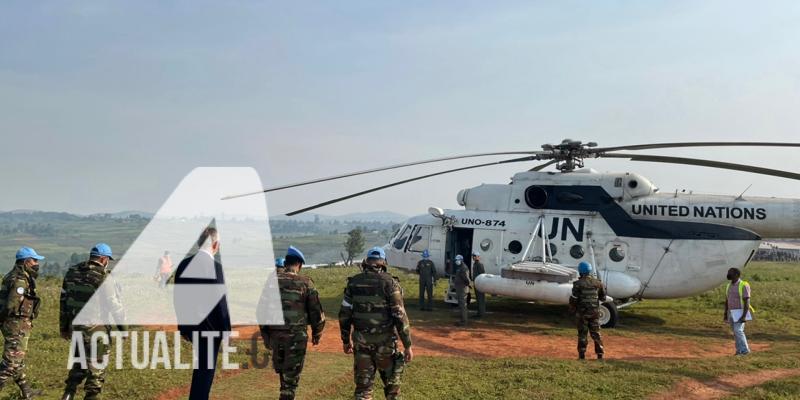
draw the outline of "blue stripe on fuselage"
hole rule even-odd
[[[596,211],[601,215],[617,236],[657,239],[730,240],[761,240],[760,236],[751,231],[726,225],[707,223],[680,221],[633,219],[601,186],[540,186],[548,192],[548,198],[545,208],[553,210],[578,211]],[[562,202],[558,199],[570,199]]]

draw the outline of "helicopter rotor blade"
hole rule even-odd
[[[261,191],[247,193],[223,197],[224,200],[271,192],[339,179],[362,175],[395,169],[425,164],[454,160],[480,157],[506,155],[527,155],[546,154],[545,152],[537,151],[513,151],[511,152],[491,152],[451,156],[404,163],[358,171],[300,182],[266,188]]]
[[[549,166],[558,162],[558,160],[551,160],[546,163],[539,165],[528,170],[531,171],[540,171]]]
[[[378,191],[400,185],[440,175],[484,167],[504,164],[537,160],[539,156],[524,157],[481,164],[457,168],[424,175],[411,178],[376,187],[341,197],[333,199],[307,207],[287,213],[286,216],[292,216],[332,204]]]
[[[609,154],[599,155],[603,158],[624,158],[632,161],[655,162],[699,166],[739,171],[748,172],[797,180],[800,180],[800,174],[792,172],[772,169],[748,165],[699,159],[677,157],[650,155],[622,154],[617,153],[615,154]]]
[[[609,152],[624,150],[643,150],[669,148],[702,147],[732,147],[736,146],[741,147],[800,147],[800,143],[766,142],[675,142],[673,143],[657,143],[619,146],[611,147],[594,148],[588,149],[588,152],[598,154]]]

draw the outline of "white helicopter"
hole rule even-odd
[[[459,253],[468,259],[474,250],[479,251],[487,273],[475,278],[475,287],[482,292],[526,300],[567,305],[579,261],[591,261],[609,296],[601,305],[601,324],[612,328],[618,321],[617,310],[643,299],[679,298],[699,294],[724,283],[728,268],[745,268],[764,238],[800,238],[800,199],[672,193],[661,193],[647,178],[635,173],[600,173],[583,167],[586,158],[625,158],[629,160],[692,165],[742,171],[800,180],[799,173],[707,160],[616,152],[680,147],[745,146],[800,147],[800,143],[717,142],[662,143],[601,148],[594,142],[586,143],[567,139],[556,145],[542,145],[542,151],[487,153],[448,157],[390,166],[265,189],[267,192],[403,167],[455,159],[525,153],[524,157],[447,170],[388,184],[314,205],[286,214],[293,215],[393,186],[448,173],[500,164],[541,160],[549,161],[527,171],[515,174],[509,184],[486,184],[459,191],[456,201],[465,209],[451,210],[430,207],[429,214],[409,218],[386,246],[388,263],[412,271],[426,248],[440,273],[444,273],[446,264]],[[561,172],[541,172],[544,168],[553,164]]]

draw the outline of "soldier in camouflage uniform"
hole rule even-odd
[[[13,379],[20,389],[23,399],[31,399],[41,394],[42,390],[32,390],[25,374],[25,358],[32,329],[32,321],[37,317],[40,301],[36,291],[36,279],[38,275],[39,263],[44,257],[40,256],[32,249],[28,247],[23,247],[16,253],[16,261],[12,270],[7,273],[3,279],[0,291],[0,302],[2,306],[0,313],[0,322],[2,322],[2,333],[5,339],[2,362],[0,366],[0,389],[9,379]]]
[[[594,342],[595,352],[598,359],[602,359],[604,354],[604,349],[600,333],[599,314],[599,310],[600,300],[605,299],[605,291],[601,281],[591,276],[592,268],[591,264],[584,261],[579,264],[579,279],[573,283],[572,295],[570,298],[570,310],[575,313],[577,322],[578,336],[578,349],[579,359],[585,359],[585,355],[588,344],[588,333]]]
[[[303,366],[308,341],[307,326],[311,325],[312,341],[313,346],[319,345],[325,324],[325,316],[320,302],[318,293],[311,278],[297,274],[305,262],[303,253],[291,245],[283,262],[283,268],[279,269],[277,273],[282,306],[282,311],[285,323],[281,326],[262,325],[260,329],[266,348],[272,351],[272,358],[273,366],[280,379],[280,400],[294,400]],[[259,307],[264,307],[262,302]]]
[[[460,319],[457,325],[466,327],[468,324],[468,312],[467,307],[469,302],[468,295],[471,282],[469,276],[468,267],[464,262],[463,255],[456,255],[454,266],[455,271],[454,284],[456,291],[456,296],[458,301],[458,305],[460,313]]]
[[[348,279],[339,315],[340,326],[343,349],[346,354],[354,353],[355,400],[371,400],[372,396],[375,372],[378,371],[383,382],[385,399],[395,399],[399,398],[401,378],[405,365],[411,361],[413,356],[409,322],[404,308],[402,291],[398,279],[380,271],[385,264],[385,252],[381,247],[375,247],[368,252],[363,272]],[[398,353],[397,342],[398,335],[403,344],[404,354]]]
[[[428,311],[432,311],[433,289],[435,287],[438,277],[434,263],[430,259],[429,251],[427,249],[422,252],[422,259],[417,263],[416,271],[419,276],[419,306],[420,310]],[[427,306],[425,302],[425,296],[427,293]]]
[[[111,248],[106,244],[100,243],[91,249],[89,260],[70,267],[65,276],[62,287],[60,302],[60,328],[62,339],[71,340],[74,331],[81,333],[84,352],[76,348],[75,361],[65,381],[65,388],[62,400],[75,400],[78,386],[84,382],[85,400],[99,400],[104,383],[105,373],[104,369],[98,368],[92,363],[92,335],[96,333],[108,335],[113,326],[107,325],[83,326],[73,326],[72,322],[96,291],[102,290],[98,309],[90,311],[98,313],[92,319],[106,319],[109,315],[113,317],[117,329],[124,330],[125,316],[121,301],[108,267],[109,260],[113,260]],[[95,352],[97,365],[110,354],[110,344],[103,343],[103,340],[97,340]],[[78,354],[85,354],[87,358],[84,369],[78,361]]]

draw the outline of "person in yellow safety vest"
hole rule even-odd
[[[749,283],[741,279],[741,271],[736,268],[730,268],[727,274],[727,278],[730,282],[726,287],[726,304],[725,308],[724,321],[729,322],[732,328],[735,340],[736,356],[748,355],[750,351],[744,331],[746,318],[749,313],[751,318],[754,311],[750,301],[751,297],[751,289]],[[745,311],[747,312],[741,312],[741,316],[734,320],[732,310]]]

